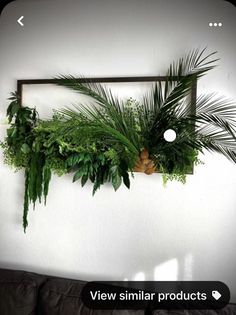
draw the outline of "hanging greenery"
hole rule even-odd
[[[34,108],[21,107],[16,93],[12,93],[10,104],[7,111],[10,127],[7,131],[7,137],[2,144],[6,163],[16,168],[25,170],[25,189],[23,223],[24,231],[28,225],[27,216],[31,202],[35,207],[36,201],[47,197],[52,172],[61,175],[73,172],[73,182],[80,180],[83,187],[89,179],[93,184],[93,195],[103,183],[111,182],[116,191],[123,182],[129,189],[130,185],[129,175],[136,171],[152,174],[157,171],[162,172],[164,181],[176,179],[185,182],[186,175],[192,168],[194,164],[199,162],[198,153],[204,149],[221,153],[229,159],[236,163],[236,139],[235,135],[236,119],[236,107],[234,103],[222,97],[218,97],[214,94],[201,95],[197,97],[195,112],[188,97],[195,82],[214,67],[217,60],[212,58],[215,53],[206,56],[204,51],[194,50],[184,58],[172,63],[167,73],[165,82],[155,82],[149,92],[139,101],[131,99],[122,100],[113,95],[112,91],[103,85],[89,82],[82,83],[71,76],[66,77],[62,76],[56,79],[57,84],[90,97],[90,107],[80,104],[72,108],[67,108],[55,111],[50,120],[41,120]],[[176,138],[171,142],[165,141],[164,134],[169,128],[176,133]]]

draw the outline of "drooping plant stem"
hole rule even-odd
[[[42,152],[33,152],[31,158],[29,162],[29,166],[25,170],[25,192],[24,201],[23,224],[24,230],[25,232],[28,225],[27,219],[29,208],[29,204],[32,203],[35,209],[35,204],[37,200],[41,203],[42,195],[44,195],[45,203],[46,205],[46,199],[48,194],[49,184],[51,177],[51,171],[49,167],[45,165],[46,161],[45,156]]]

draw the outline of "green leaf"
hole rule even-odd
[[[24,143],[21,147],[21,150],[24,154],[28,154],[31,150],[28,144]]]
[[[94,195],[99,188],[100,188],[101,184],[97,178],[94,183],[93,190],[93,191],[92,195],[94,196]]]
[[[7,110],[7,114],[9,121],[9,123],[11,123],[13,118],[18,112],[20,108],[20,107],[17,101],[15,100],[11,102]]]
[[[110,170],[111,174],[116,175],[118,171],[118,167],[119,166],[115,165],[111,167]]]
[[[84,170],[83,169],[79,169],[81,170],[78,170],[75,174],[73,178],[73,182],[74,182],[81,178],[84,174]]]
[[[112,184],[115,190],[116,191],[120,186],[122,182],[121,177],[118,173],[117,173],[113,175],[112,178]]]
[[[130,188],[130,181],[128,172],[125,172],[122,174],[123,182],[128,189]]]
[[[85,185],[88,179],[88,175],[83,175],[81,179],[81,183],[82,187]]]
[[[7,130],[7,135],[10,139],[10,137],[14,137],[14,136],[16,133],[16,128],[10,128],[8,129]]]
[[[43,169],[43,185],[44,187],[43,191],[45,204],[46,206],[47,197],[49,188],[49,184],[51,179],[51,170],[49,166],[47,165],[45,165]]]

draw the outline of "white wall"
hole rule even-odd
[[[189,176],[186,185],[171,182],[164,190],[159,173],[151,176],[136,173],[130,191],[122,187],[116,194],[108,184],[92,197],[90,184],[82,189],[79,184],[72,184],[70,175],[63,178],[53,177],[47,206],[37,205],[36,210],[30,212],[29,219],[30,224],[26,236],[21,227],[24,186],[23,172],[15,173],[1,162],[0,169],[0,267],[25,269],[33,271],[83,279],[92,279],[201,280],[220,280],[228,284],[232,292],[232,301],[236,302],[236,245],[236,197],[235,193],[236,179],[236,166],[221,156],[207,154],[202,158],[206,164],[196,168],[194,176]],[[215,91],[236,99],[235,85],[236,81],[235,52],[236,45],[233,31],[236,27],[235,8],[224,1],[202,0],[197,1],[183,0],[174,1],[166,0],[125,0],[75,1],[42,0],[38,1],[17,1],[7,6],[0,19],[0,82],[1,122],[3,122],[7,105],[6,99],[11,91],[16,90],[16,79],[39,78],[50,78],[59,74],[102,76],[156,75],[165,73],[167,65],[193,48],[208,46],[209,51],[219,50],[220,65],[199,83],[199,91]],[[55,92],[46,92],[38,86],[37,93],[25,90],[25,99],[38,107],[41,101],[46,103],[55,102]],[[21,14],[25,16],[25,27],[21,28],[15,21]],[[210,28],[207,23],[216,21],[224,23],[222,28]],[[1,139],[5,132],[6,126],[0,125]],[[64,101],[65,97],[60,100],[60,107]]]

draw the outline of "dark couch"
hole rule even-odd
[[[98,311],[88,309],[81,301],[81,290],[86,282],[82,281],[73,280],[51,277],[23,271],[17,271],[0,269],[0,315],[145,315],[150,314],[150,312],[141,310],[136,311],[126,310],[103,310]],[[223,315],[236,315],[236,306],[232,305],[228,305],[227,307],[219,311],[169,311],[159,310],[152,312],[156,315],[166,315],[170,314],[177,315],[186,315],[190,314],[195,315],[214,315],[218,314]]]

